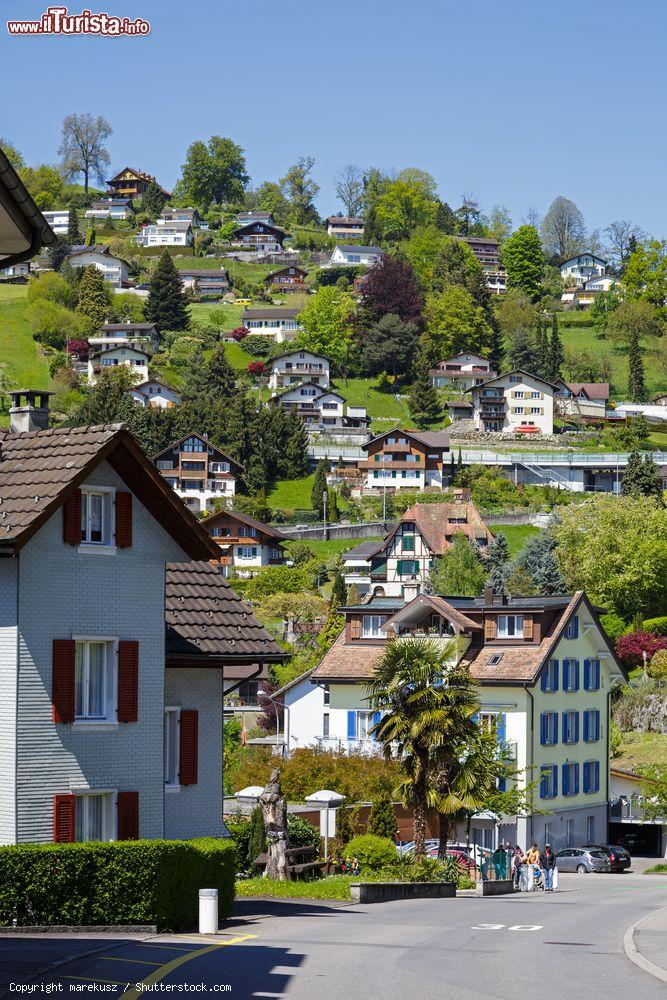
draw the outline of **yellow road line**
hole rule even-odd
[[[228,940],[220,941],[203,948],[193,949],[185,954],[166,963],[135,986],[126,991],[122,996],[121,1000],[136,1000],[141,994],[141,987],[155,984],[177,968],[199,956],[210,953],[220,948],[240,943],[258,936],[253,934],[246,934]]]
[[[109,984],[121,986],[127,986],[127,980],[123,981],[118,981],[99,978],[101,977],[92,977],[80,975],[63,975],[58,978],[62,978],[79,981],[79,980],[93,982]]]
[[[164,944],[152,944],[145,942],[140,942],[138,947],[145,947],[153,949],[158,949],[176,951],[186,951],[191,950],[184,945],[180,946]]]
[[[102,961],[103,960],[121,962],[127,962],[147,965],[160,967],[161,963],[159,962],[153,962],[131,958],[126,958],[111,956],[101,956]]]

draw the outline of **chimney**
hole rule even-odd
[[[49,397],[54,393],[40,390],[16,390],[11,392],[12,403],[9,411],[10,417],[10,431],[14,434],[47,429],[49,424]]]
[[[486,586],[483,593],[484,601],[485,605],[489,606],[493,606],[494,591],[492,586]]]

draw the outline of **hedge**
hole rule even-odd
[[[73,925],[156,924],[160,930],[180,931],[196,926],[199,888],[217,888],[219,892],[219,911],[221,919],[229,916],[233,905],[236,853],[232,839],[203,838],[189,841],[149,840],[130,842],[0,846],[0,925],[11,925],[14,919],[21,925]]]
[[[667,636],[667,616],[663,616],[650,619],[648,619],[643,622],[642,629],[644,631],[663,636]]]

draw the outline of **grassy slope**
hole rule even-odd
[[[30,387],[48,389],[52,385],[46,358],[42,355],[40,347],[33,338],[31,329],[26,317],[27,302],[26,297],[27,286],[9,286],[0,286],[0,370],[7,375],[12,385],[20,387]],[[0,413],[0,422],[7,424],[8,416]]]
[[[312,509],[311,494],[314,478],[314,473],[308,476],[293,480],[286,480],[276,483],[267,497],[267,501],[270,507],[290,510],[295,509]]]
[[[653,764],[662,766],[667,768],[667,734],[624,732],[622,735],[621,756],[612,761],[612,766],[631,771],[639,767]]]
[[[489,528],[494,536],[502,532],[505,536],[507,540],[511,556],[515,557],[525,545],[529,538],[539,533],[540,529],[531,525],[526,524],[512,525],[497,525],[489,524]]]
[[[317,555],[323,558],[333,555],[346,552],[360,543],[360,539],[335,539],[326,541],[322,540],[303,539],[303,543],[312,548]],[[379,541],[382,539],[378,538],[364,538],[363,541]],[[288,552],[293,542],[286,544]]]
[[[628,372],[627,349],[600,335],[592,325],[576,322],[577,316],[573,313],[571,324],[568,320],[561,320],[559,327],[564,346],[577,351],[585,351],[594,355],[603,352],[609,356],[612,364],[612,374],[611,393],[612,399],[620,400],[626,397],[628,382]],[[665,386],[665,376],[656,363],[655,353],[649,350],[648,342],[645,346],[645,355],[646,385],[651,396]]]

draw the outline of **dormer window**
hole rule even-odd
[[[524,619],[522,615],[498,615],[498,628],[497,632],[498,638],[523,638],[524,632]]]

